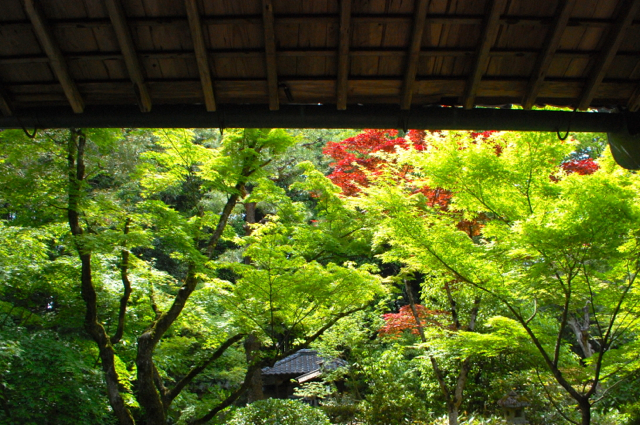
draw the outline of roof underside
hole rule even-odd
[[[215,115],[226,108],[237,112],[240,105],[251,105],[250,111],[280,111],[295,105],[324,105],[347,116],[359,106],[386,106],[399,111],[423,111],[426,106],[441,105],[471,109],[476,106],[522,105],[527,110],[536,105],[554,105],[582,109],[614,106],[634,112],[640,107],[640,0],[216,0],[1,0],[0,13],[0,128],[32,123],[34,114],[46,115],[49,107],[70,119],[85,112],[122,109],[129,117],[134,106],[138,117],[158,111],[200,110]],[[173,120],[165,121],[165,126],[182,126],[177,112]],[[333,127],[329,113],[323,126]]]

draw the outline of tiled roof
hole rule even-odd
[[[285,375],[294,374],[299,375],[308,373],[319,369],[321,364],[324,360],[323,358],[319,357],[317,351],[309,349],[302,349],[294,354],[283,359],[275,363],[274,367],[267,367],[262,369],[263,375]]]

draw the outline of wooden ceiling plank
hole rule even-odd
[[[196,0],[185,0],[186,9],[196,58],[205,101],[206,109],[211,112],[216,111],[216,105],[207,49],[204,36],[199,9]]]
[[[352,0],[340,0],[340,34],[338,58],[337,81],[336,93],[338,110],[345,110],[347,106],[348,82],[350,57],[349,56],[351,32],[351,10]]]
[[[482,33],[477,48],[476,55],[476,59],[466,85],[463,100],[463,105],[465,109],[469,109],[473,107],[477,91],[483,74],[488,62],[491,47],[495,41],[500,25],[500,13],[505,9],[506,0],[489,0],[488,9],[484,19]]]
[[[57,42],[54,37],[52,32],[48,25],[47,21],[36,0],[24,0],[25,11],[31,22],[33,28],[42,48],[49,59],[49,63],[62,87],[66,97],[72,108],[75,113],[83,113],[85,104],[82,97],[75,82],[70,74],[67,63]]]
[[[119,0],[104,0],[106,7],[122,53],[129,76],[134,85],[139,108],[143,112],[150,112],[152,107],[152,101],[148,87],[144,77],[143,68],[136,51],[131,33],[123,7]]]
[[[524,109],[531,109],[539,93],[543,83],[559,45],[575,4],[577,0],[563,0],[558,5],[553,23],[548,33],[541,51],[537,58],[525,96],[522,102]]]
[[[265,47],[265,56],[269,106],[270,110],[279,110],[279,105],[278,81],[277,72],[276,44],[275,39],[273,5],[272,0],[263,0],[262,4]]]
[[[640,0],[627,0],[620,9],[614,24],[610,30],[607,38],[599,56],[594,63],[594,67],[584,88],[577,105],[578,109],[583,110],[588,108],[594,97],[599,86],[602,82],[623,40],[626,31],[633,21],[640,8]]]
[[[429,0],[417,0],[416,10],[415,11],[411,42],[408,55],[403,84],[401,99],[401,109],[406,110],[410,109],[412,100],[420,56],[423,35],[425,27],[425,21],[429,4]]]

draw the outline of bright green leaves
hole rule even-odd
[[[408,153],[410,163],[414,164],[430,186],[443,188],[454,192],[452,208],[468,214],[483,212],[492,214],[496,218],[510,223],[534,211],[539,198],[554,194],[554,187],[550,176],[558,173],[560,163],[570,150],[571,146],[559,144],[548,135],[541,133],[498,133],[485,140],[472,138],[466,133],[445,132],[429,135],[431,146],[428,153],[419,155]],[[464,216],[468,219],[475,217]]]
[[[294,185],[291,189],[308,191],[317,201],[317,207],[311,210],[305,203],[293,201],[286,195],[286,191],[267,179],[260,179],[245,202],[257,202],[258,207],[270,212],[261,223],[252,225],[252,233],[236,242],[244,247],[244,262],[224,264],[237,276],[235,282],[226,286],[225,302],[231,310],[236,311],[247,330],[259,329],[273,347],[284,337],[290,343],[308,336],[339,315],[366,305],[377,295],[383,292],[380,280],[372,274],[373,270],[369,264],[358,266],[344,261],[359,251],[349,249],[360,244],[362,223],[357,220],[359,214],[348,207],[338,195],[339,189],[308,163],[303,163],[305,180]]]
[[[299,223],[310,219],[311,214],[302,202],[295,202],[287,195],[286,190],[278,186],[271,180],[267,178],[262,178],[256,182],[256,185],[249,196],[245,198],[245,202],[256,202],[261,209],[269,213],[270,220],[286,223]]]
[[[254,181],[265,176],[264,168],[271,162],[273,158],[281,155],[291,146],[295,144],[297,140],[281,129],[228,129],[225,134],[219,151],[220,155],[218,160],[202,164],[201,176],[212,188],[234,192],[236,184]]]
[[[534,347],[561,387],[583,406],[594,394],[603,369],[622,372],[631,350],[636,349],[634,328],[640,317],[635,280],[640,267],[640,251],[638,241],[640,222],[637,176],[606,165],[594,173],[583,175],[562,171],[561,164],[573,148],[570,144],[558,143],[554,135],[537,133],[498,134],[486,139],[472,139],[464,134],[443,132],[429,135],[429,150],[420,152],[406,151],[398,152],[398,164],[409,164],[413,174],[431,188],[438,187],[452,192],[449,208],[430,208],[415,194],[393,184],[393,180],[383,175],[354,202],[373,217],[378,247],[391,246],[381,257],[384,261],[401,263],[408,270],[416,270],[426,275],[422,296],[430,300],[448,282],[455,285],[454,294],[460,297],[473,289],[483,294],[483,309],[488,300],[494,313],[511,319],[489,318],[479,334],[431,329],[429,348],[436,353],[457,353],[461,357],[498,352],[507,348],[510,341],[517,341],[521,349]],[[475,222],[477,233],[463,231],[460,225],[462,219]],[[578,364],[579,357],[585,359],[586,368]]]
[[[423,346],[429,350],[429,355],[446,360],[454,358],[463,359],[472,356],[477,359],[481,357],[493,357],[507,353],[513,353],[526,351],[529,355],[535,355],[528,343],[528,336],[519,323],[512,319],[501,316],[496,316],[488,319],[484,326],[484,332],[472,332],[462,331],[453,333],[445,330],[430,329],[428,333],[428,342]],[[443,333],[447,334],[447,338],[443,338]]]
[[[4,216],[10,217],[15,224],[28,225],[34,222],[39,223],[46,223],[56,219],[59,214],[58,208],[63,207],[65,203],[66,171],[65,135],[60,132],[41,132],[39,137],[30,140],[21,130],[0,131],[0,142],[2,149],[0,156],[0,210]]]
[[[367,304],[374,296],[382,291],[379,280],[371,274],[369,266],[340,265],[333,263],[321,264],[309,258],[310,253],[305,251],[306,244],[297,242],[307,234],[298,232],[298,228],[277,222],[272,222],[259,227],[244,242],[246,248],[244,255],[250,260],[250,264],[240,263],[229,265],[240,278],[229,289],[226,304],[241,315],[250,327],[261,329],[274,346],[283,335],[292,340],[306,337],[308,333],[319,329],[331,317]]]
[[[215,150],[193,143],[194,136],[193,131],[182,129],[159,130],[154,133],[159,151],[147,151],[142,156],[143,162],[140,167],[141,184],[147,197],[164,192],[178,193],[183,190],[183,185],[194,179],[200,172],[202,166],[216,160],[221,155]],[[195,186],[187,189],[196,190]]]

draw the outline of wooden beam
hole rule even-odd
[[[185,0],[185,4],[197,63],[205,101],[206,109],[211,112],[216,110],[216,105],[210,69],[208,54],[203,32],[201,21],[200,14],[196,0]]]
[[[263,19],[265,46],[265,56],[267,80],[269,103],[270,110],[279,110],[279,104],[278,81],[277,73],[276,50],[273,7],[272,0],[262,0],[263,11]]]
[[[581,110],[587,109],[591,103],[598,87],[602,82],[623,40],[626,31],[637,14],[640,7],[640,0],[627,0],[619,10],[614,26],[610,30],[604,45],[599,56],[596,60],[587,82],[580,97],[577,107]]]
[[[134,84],[135,91],[139,107],[142,112],[149,112],[152,107],[152,102],[148,87],[145,80],[142,66],[136,52],[130,29],[128,25],[125,13],[120,0],[104,0],[114,30],[131,80]]]
[[[546,37],[542,50],[538,56],[528,85],[527,90],[522,102],[524,109],[531,109],[540,91],[540,89],[548,71],[572,12],[576,0],[562,0],[558,5],[552,26]]]
[[[260,48],[256,49],[208,49],[208,55],[214,58],[227,58],[260,59],[264,58],[264,49]],[[278,50],[278,57],[294,57],[298,58],[317,57],[335,58],[337,51],[333,48],[305,48],[301,49]],[[407,50],[400,48],[368,49],[349,49],[349,57],[392,57],[400,60],[407,55]],[[91,52],[65,55],[66,60],[70,63],[75,62],[85,62],[111,60],[123,60],[123,54],[119,51],[114,52]],[[163,51],[138,51],[138,57],[145,59],[179,59],[196,60],[194,51],[172,50]],[[473,55],[474,51],[464,48],[423,48],[420,52],[420,57],[468,57]],[[0,65],[48,63],[50,59],[44,55],[20,55],[16,56],[0,56]],[[493,49],[489,53],[490,57],[508,58],[513,57],[537,57],[541,53],[536,49]],[[553,57],[567,59],[589,59],[594,58],[598,55],[598,51],[585,50],[579,51],[557,50]],[[618,51],[617,57],[637,58],[639,53],[635,51]]]
[[[495,41],[500,25],[500,15],[505,7],[506,0],[489,0],[487,6],[487,12],[484,19],[482,32],[476,52],[476,59],[466,85],[462,103],[465,109],[469,109],[473,107],[481,78],[485,70],[489,60],[489,55],[491,47]]]
[[[34,31],[39,41],[42,48],[49,59],[49,62],[52,69],[62,87],[66,97],[72,108],[75,113],[82,113],[84,110],[84,101],[79,91],[75,82],[69,73],[68,66],[60,48],[57,43],[52,32],[48,26],[46,19],[39,6],[36,0],[24,0],[25,11],[31,22]]]
[[[332,105],[283,105],[279,111],[269,111],[261,105],[247,105],[231,104],[226,106],[224,113],[209,113],[198,105],[160,105],[151,113],[141,113],[134,105],[125,105],[116,108],[104,105],[88,107],[85,114],[69,114],[55,107],[39,107],[23,111],[20,117],[0,117],[0,128],[33,128],[105,127],[188,128],[217,128],[223,126],[233,128],[251,127],[302,128],[397,128],[408,122],[409,128],[416,129],[491,130],[540,131],[555,132],[559,128],[565,128],[570,118],[572,130],[579,132],[608,132],[619,131],[628,119],[640,120],[638,112],[631,117],[621,113],[593,113],[558,111],[528,111],[511,109],[481,108],[466,110],[459,108],[428,108],[418,113],[408,114],[400,109],[397,104],[384,103],[377,105],[366,105],[350,108],[349,113],[339,111]],[[335,82],[333,78],[328,84],[334,93]]]
[[[340,17],[335,14],[282,14],[274,16],[275,23],[286,25],[332,24],[339,24]],[[391,14],[385,15],[377,13],[375,14],[352,14],[351,18],[352,24],[370,23],[407,25],[413,23],[413,14]],[[230,25],[261,25],[263,21],[262,15],[247,15],[201,16],[203,26]],[[467,14],[430,14],[426,20],[426,24],[463,25],[480,25],[483,21],[483,15]],[[86,18],[82,19],[49,19],[49,26],[55,29],[68,28],[104,28],[112,25],[108,18]],[[179,16],[160,16],[158,17],[131,17],[127,20],[132,27],[161,27],[183,25],[187,25],[187,19]],[[555,16],[506,15],[502,15],[500,19],[501,25],[518,26],[552,26]],[[571,18],[567,25],[571,27],[594,28],[609,28],[613,23],[613,19],[593,18]],[[31,23],[23,20],[3,21],[1,25],[3,29],[12,30],[23,30],[31,27]],[[630,26],[635,27],[640,27],[640,20],[635,19]]]
[[[340,34],[338,60],[336,96],[337,98],[337,109],[342,110],[346,110],[347,101],[349,66],[350,61],[349,52],[351,29],[351,0],[340,0]]]
[[[410,109],[413,95],[415,81],[420,57],[420,53],[425,25],[425,21],[429,4],[429,0],[418,0],[415,12],[411,42],[407,58],[401,100],[401,109],[406,110]]]

